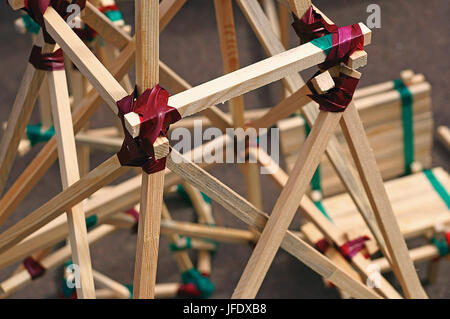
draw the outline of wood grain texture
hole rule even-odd
[[[209,196],[215,201],[241,220],[247,224],[256,228],[261,232],[269,217],[235,192],[195,164],[188,160],[188,158],[173,150],[169,156],[167,162],[168,169],[181,176],[194,186]],[[345,290],[352,292],[353,297],[358,298],[380,298],[380,296],[373,291],[347,275],[344,271],[339,268],[292,232],[287,230],[282,243],[281,247],[289,253],[325,278],[331,281],[337,286]]]
[[[28,63],[18,91],[8,120],[8,124],[0,142],[0,195],[2,194],[16,155],[19,143],[26,130],[26,126],[28,122],[39,93],[43,81],[45,76],[46,72],[41,70],[36,70],[32,65]],[[42,32],[39,32],[35,45],[42,47],[43,53],[52,52],[54,45],[44,44],[42,36]]]
[[[386,245],[391,259],[393,270],[401,284],[406,297],[411,298],[428,298],[421,285],[413,264],[409,256],[407,247],[396,220],[379,171],[377,167],[376,161],[364,131],[362,124],[355,106],[351,103],[344,114],[341,124],[342,129],[357,167],[379,227],[386,241]]]
[[[239,69],[239,60],[235,26],[233,13],[232,0],[215,0],[214,3],[220,43],[224,72],[227,73],[235,71]],[[262,208],[262,201],[260,177],[257,163],[247,163],[239,165],[245,178],[247,189],[247,195],[250,201],[257,207]],[[244,127],[245,123],[245,114],[244,97],[240,95],[228,101],[234,127]]]
[[[357,177],[356,169],[348,164],[347,158],[341,148],[340,144],[334,136],[330,141],[326,153],[336,170],[347,190],[352,196],[358,208],[381,247],[385,247],[384,241],[380,231],[375,221],[375,218],[368,201],[363,191],[363,188]],[[260,6],[256,1],[246,0],[237,0],[244,14],[268,55],[272,56],[284,51],[283,47],[276,35],[270,27],[270,23],[265,16]],[[294,73],[284,78],[284,83],[289,92],[293,93],[299,89],[304,83],[299,74]],[[318,115],[317,105],[314,101],[300,109],[311,127]],[[365,44],[369,44],[371,40],[371,35],[367,31],[367,40],[365,36]]]
[[[278,198],[267,223],[233,294],[233,298],[255,298],[260,287],[290,224],[312,177],[317,167],[330,139],[333,135],[343,113],[320,112],[318,117],[305,144],[300,153],[295,166],[291,173],[286,185]]]
[[[66,79],[66,74],[64,70],[48,72],[47,77],[50,93],[50,99],[54,121],[55,133],[57,144],[60,169],[63,189],[65,189],[79,180],[80,176],[78,166],[74,134],[72,127],[72,120],[69,97]],[[81,203],[67,209],[66,215],[69,232],[69,240],[71,247],[73,260],[80,268],[80,281],[81,285],[77,289],[77,295],[82,299],[91,299],[95,298],[95,292],[89,248],[85,218],[82,203]]]
[[[137,244],[134,275],[133,290],[133,298],[138,299],[154,298],[154,293],[156,282],[156,278],[159,244],[161,214],[163,202],[164,176],[164,170],[152,174],[142,173],[142,180],[139,221],[138,226]],[[135,7],[136,49],[136,82],[138,91],[142,94],[146,89],[154,87],[159,81],[159,0],[136,0]]]
[[[41,150],[31,162],[24,171],[0,200],[0,225],[4,223],[9,216],[36,184],[54,162],[57,158],[56,139],[54,137],[45,144]],[[95,112],[101,104],[102,100],[99,94],[92,89],[90,92],[74,110],[72,115],[73,119],[73,125],[74,133],[78,133],[88,120]],[[134,40],[121,53],[111,71],[117,78],[122,78],[130,69],[134,56]]]

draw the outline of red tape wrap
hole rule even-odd
[[[302,44],[309,42],[314,39],[318,38],[331,33],[337,32],[338,27],[334,24],[329,24],[325,21],[321,15],[314,10],[312,5],[300,20],[294,13],[293,16],[294,21],[291,26],[293,27]]]
[[[351,259],[365,247],[365,241],[371,239],[367,236],[362,236],[352,240],[351,240],[347,242],[340,247],[340,251],[343,256],[348,259]]]
[[[450,232],[446,232],[445,236],[446,238],[447,244],[450,248]]]
[[[30,256],[23,260],[23,265],[30,275],[32,279],[33,280],[40,277],[45,274],[45,269],[39,262],[35,260]]]
[[[42,53],[42,48],[37,46],[33,46],[29,59],[30,64],[31,64],[37,69],[47,71],[64,70],[64,58],[62,49],[59,49],[52,53]]]
[[[314,244],[318,251],[319,251],[323,254],[325,254],[326,250],[329,248],[329,244],[326,238],[322,238],[322,239],[318,241]]]
[[[323,111],[334,112],[343,112],[350,103],[352,101],[353,95],[359,82],[359,79],[348,76],[342,73],[337,77],[333,78],[335,83],[335,87],[323,94],[319,94],[314,87],[311,82],[312,77],[307,83],[307,84],[313,94],[307,95],[319,104],[319,109]],[[320,72],[319,70],[313,77],[317,76]]]
[[[181,119],[181,115],[179,114],[178,110],[167,105],[169,96],[169,93],[158,85],[153,88],[148,89],[141,95],[137,98],[137,89],[130,95],[125,97],[117,103],[119,110],[119,116],[122,122],[125,138],[120,151],[118,153],[118,157],[122,166],[130,166],[141,167],[148,174],[160,171],[165,168],[166,158],[156,160],[154,152],[153,144],[159,136],[166,136],[170,124],[174,123]],[[138,114],[141,120],[139,136],[133,139],[126,128],[124,121],[124,115],[133,111]]]
[[[104,13],[110,11],[117,11],[120,9],[116,6],[118,5],[106,5],[108,6],[103,6],[99,8],[98,7],[99,11],[100,11]]]
[[[333,24],[328,24],[322,16],[314,10],[312,5],[300,20],[294,15],[294,21],[292,25],[295,31],[299,37],[302,44],[329,34],[332,34],[332,49],[328,52],[326,60],[320,67],[326,69],[339,63],[347,61],[350,55],[357,50],[363,50],[364,38],[360,26],[357,24],[349,26],[340,27],[340,28]]]

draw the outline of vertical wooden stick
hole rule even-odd
[[[142,179],[140,210],[134,280],[134,291],[133,296],[138,299],[149,298],[154,298],[154,292],[156,281],[156,276],[159,242],[161,213],[163,201],[164,174],[164,170],[150,175],[143,172]],[[158,82],[159,76],[158,68],[159,58],[159,0],[136,0],[135,5],[136,47],[136,84],[140,93],[155,86]]]
[[[239,69],[239,60],[232,4],[231,0],[214,0],[220,42],[224,69],[225,73],[233,72]],[[246,179],[248,197],[250,202],[260,209],[262,208],[262,201],[259,168],[257,163],[246,163],[240,166]],[[244,100],[242,95],[229,100],[230,110],[235,128],[244,127],[245,123],[244,110]]]
[[[54,121],[60,167],[63,189],[69,187],[80,179],[77,160],[74,132],[72,126],[72,119],[65,70],[48,72],[47,76],[50,92],[50,99]],[[85,218],[82,203],[80,203],[67,210],[67,219],[69,230],[69,239],[74,263],[78,265],[80,270],[81,287],[77,287],[77,294],[78,298],[87,299],[95,298],[95,292],[89,248]]]

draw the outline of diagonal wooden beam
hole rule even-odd
[[[348,165],[347,157],[343,151],[339,142],[336,137],[333,137],[328,145],[326,153],[330,161],[338,174],[361,214],[378,243],[385,256],[389,256],[383,237],[376,222],[376,219],[366,196],[364,193],[363,188],[357,177],[357,173],[353,166]],[[259,5],[256,1],[246,0],[238,0],[240,7],[265,50],[268,55],[272,56],[284,52],[284,48],[280,41],[270,26],[270,23]],[[305,84],[299,74],[293,73],[283,79],[285,86],[291,93],[295,92]],[[301,110],[310,126],[314,123],[318,113],[316,102],[311,102],[303,107]]]
[[[282,242],[284,235],[287,230],[308,187],[310,181],[318,165],[330,139],[333,135],[342,116],[342,113],[334,113],[321,111],[306,141],[299,154],[295,165],[286,184],[281,193],[273,209],[268,221],[240,279],[233,294],[232,298],[246,299],[255,297],[278,250]]]
[[[47,78],[50,90],[50,101],[53,115],[61,175],[63,190],[79,180],[80,176],[77,159],[77,153],[75,143],[75,139],[72,126],[72,121],[68,89],[65,70],[55,70],[47,73]],[[69,240],[71,248],[73,260],[80,267],[80,287],[77,287],[77,296],[82,299],[95,299],[95,292],[89,248],[85,218],[82,202],[81,203],[67,209],[67,223],[69,231]]]
[[[55,138],[52,138],[43,148],[2,198],[0,202],[0,224],[1,226],[27,194],[40,179],[56,159],[56,147]],[[92,90],[75,109],[73,114],[74,126],[74,132],[76,133],[85,125],[87,121],[98,108],[102,100],[99,94]],[[111,68],[111,72],[116,79],[122,79],[131,68],[134,61],[134,55],[135,43],[132,39],[122,51],[116,62]],[[160,19],[166,19],[166,24],[174,15],[178,10],[173,9],[171,5],[177,5],[180,0],[163,0],[160,5]],[[8,0],[15,10],[22,8],[24,5],[23,0]],[[114,33],[121,32],[116,26],[106,25],[109,27],[104,32]],[[220,114],[216,115],[213,110],[204,115],[207,115],[218,120],[223,118]],[[91,18],[95,20],[96,16],[93,14]],[[115,38],[120,37],[116,34]]]
[[[355,106],[352,102],[344,114],[341,123],[341,127],[362,180],[365,189],[379,226],[385,240],[391,259],[392,268],[402,287],[407,298],[428,298],[421,284],[412,261],[409,255],[408,249],[394,214],[382,180],[381,175],[377,167],[376,160],[366,135],[360,118]]]
[[[256,228],[260,231],[262,231],[268,219],[268,215],[264,213],[235,192],[185,157],[174,150],[169,156],[167,161],[167,165],[170,170],[179,175],[198,189],[206,194],[231,213],[247,224]],[[381,298],[375,292],[349,276],[343,271],[301,239],[290,231],[286,231],[281,247],[289,253],[325,278],[344,290],[351,292],[354,298]]]
[[[9,117],[7,126],[0,143],[0,195],[2,194],[8,177],[11,170],[20,140],[25,132],[26,126],[30,117],[46,73],[46,71],[41,70],[37,70],[28,61],[28,63],[17,94]],[[43,53],[51,52],[55,45],[44,44],[42,38],[42,32],[37,39],[36,45],[43,47]]]

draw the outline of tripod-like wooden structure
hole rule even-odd
[[[249,202],[193,162],[190,154],[182,155],[174,150],[169,155],[169,142],[164,136],[158,137],[153,145],[156,160],[167,157],[167,169],[149,174],[142,172],[142,181],[133,180],[133,185],[140,185],[140,212],[133,295],[137,298],[151,298],[155,296],[156,270],[165,180],[177,175],[210,197],[261,234],[234,294],[233,298],[254,298],[277,251],[281,247],[355,298],[401,297],[387,282],[375,291],[358,280],[342,267],[321,254],[287,228],[299,206],[311,216],[317,215],[317,209],[304,194],[323,153],[326,152],[380,246],[400,282],[406,298],[426,298],[425,292],[420,284],[405,243],[394,216],[376,163],[357,112],[352,102],[343,112],[318,111],[317,104],[307,96],[311,91],[298,75],[299,71],[323,63],[332,44],[324,48],[308,42],[286,52],[256,0],[237,0],[270,57],[252,65],[239,69],[236,53],[226,43],[235,42],[231,0],[215,0],[216,12],[226,75],[171,96],[168,102],[183,118],[201,111],[219,128],[244,126],[242,94],[281,79],[291,95],[250,125],[257,128],[266,127],[298,110],[303,112],[312,129],[289,177],[274,173],[274,178],[284,188],[269,217],[261,209],[258,187],[257,166],[248,162],[241,166],[249,186]],[[57,45],[43,44],[40,35],[36,45],[51,53],[59,46],[94,87],[71,114],[64,70],[42,71],[29,64],[21,85],[1,144],[0,159],[0,191],[4,186],[16,152],[45,74],[48,79],[56,136],[49,141],[35,159],[2,198],[0,204],[0,223],[4,221],[55,160],[59,158],[64,190],[49,201],[0,235],[0,254],[23,244],[28,237],[66,212],[73,260],[80,267],[82,285],[77,290],[79,298],[95,298],[95,292],[89,254],[89,237],[86,227],[82,201],[126,172],[129,168],[121,164],[116,154],[81,178],[78,174],[74,134],[81,130],[103,100],[115,114],[119,113],[117,102],[129,95],[116,79],[123,79],[135,59],[137,88],[139,94],[161,82],[181,83],[160,61],[158,52],[159,33],[185,1],[174,0],[136,0],[136,37],[132,38],[112,23],[89,2],[83,10],[82,19],[121,51],[113,66],[107,70],[52,7],[48,7],[43,15],[45,29]],[[317,76],[312,82],[318,92],[325,92],[335,85],[332,78],[342,73],[357,79],[361,74],[355,70],[366,63],[366,53],[356,50],[345,65],[339,64]],[[339,124],[342,128],[362,182],[358,181],[355,170],[349,167],[334,135]],[[137,137],[142,129],[139,115],[132,112],[124,115],[124,125],[132,137]],[[290,0],[289,4],[293,14],[300,18],[311,8],[311,2],[306,0]],[[213,105],[230,100],[232,121]],[[261,165],[267,165],[267,154],[256,148],[249,148],[248,152],[256,156]],[[371,44],[371,31],[360,22],[364,45]],[[108,200],[113,201],[115,197],[126,198],[128,190],[116,188],[117,193],[109,194]],[[23,0],[9,0],[12,9],[24,8]],[[211,142],[224,145],[230,142],[230,137],[224,136]],[[362,274],[366,271],[362,262],[353,260]]]

